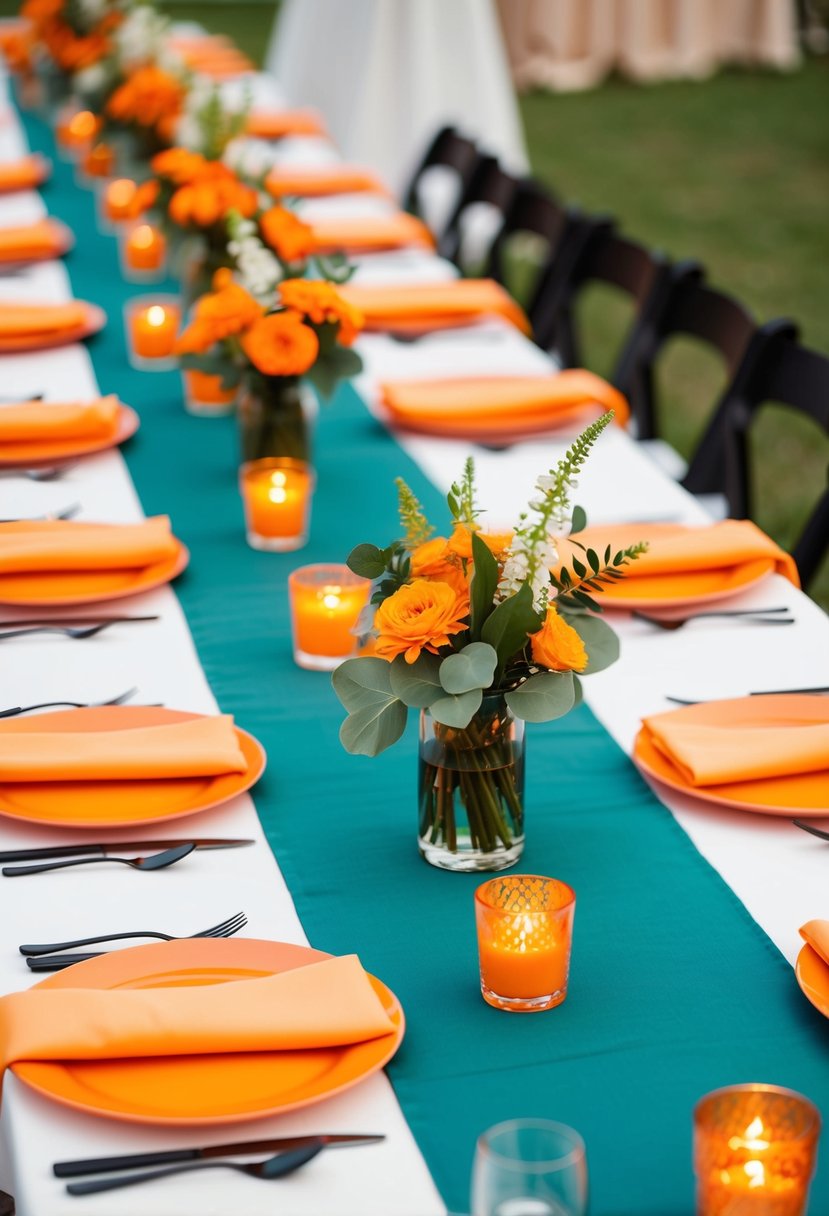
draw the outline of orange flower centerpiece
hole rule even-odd
[[[194,306],[192,320],[179,339],[178,350],[182,367],[220,378],[223,387],[241,386],[240,417],[244,461],[276,456],[308,459],[309,447],[301,381],[306,377],[325,398],[330,395],[340,377],[356,374],[362,364],[351,346],[361,326],[361,316],[341,298],[333,286],[326,281],[284,280],[260,295],[238,270],[240,282],[227,267],[215,273],[213,291],[201,297]]]
[[[333,688],[349,714],[339,731],[342,744],[353,754],[376,755],[402,736],[409,708],[420,709],[419,850],[429,863],[449,870],[500,870],[516,863],[524,846],[524,722],[545,722],[562,716],[581,701],[580,676],[603,669],[618,658],[618,641],[590,593],[623,576],[624,567],[644,550],[643,544],[601,555],[579,545],[575,535],[587,523],[583,511],[569,507],[569,491],[591,448],[613,416],[609,412],[586,429],[554,469],[537,478],[536,495],[511,534],[486,533],[479,525],[472,460],[447,497],[454,527],[449,537],[432,537],[433,530],[411,490],[399,480],[400,512],[405,537],[382,550],[366,543],[352,551],[347,564],[356,574],[374,580],[375,590],[361,628],[373,641],[372,655],[348,660],[333,673]],[[560,566],[554,536],[569,529],[570,544],[585,555]]]

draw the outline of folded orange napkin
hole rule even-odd
[[[50,219],[45,219],[32,224],[0,228],[0,263],[16,263],[58,256],[67,250],[67,232],[61,225]]]
[[[27,402],[0,407],[0,444],[44,440],[85,439],[106,438],[115,431],[121,405],[116,395],[109,395],[100,399],[84,402],[55,403]]]
[[[63,305],[31,304],[23,302],[1,301],[0,306],[0,339],[11,340],[23,340],[61,335],[68,332],[80,329],[86,324],[89,315],[87,307],[82,301],[73,301]]]
[[[799,932],[804,941],[817,953],[825,964],[829,967],[829,920],[816,919],[808,922],[800,928]]]
[[[825,719],[816,721],[793,714],[790,719],[770,725],[767,719],[754,725],[743,721],[734,727],[699,723],[684,708],[644,718],[643,723],[655,747],[675,765],[687,782],[699,787],[824,771],[829,768],[829,705],[827,703]]]
[[[170,530],[170,520],[161,515],[135,524],[116,525],[79,522],[72,520],[29,521],[0,524],[0,575],[36,571],[45,572],[118,569],[140,569],[174,557],[178,550],[178,545]]]
[[[622,394],[607,382],[589,371],[574,369],[543,376],[389,381],[381,384],[382,400],[394,421],[404,426],[447,434],[521,432],[527,433],[547,429],[575,410],[595,404],[606,410],[613,409],[616,423],[623,426],[629,416],[628,404]]]
[[[702,527],[688,527],[681,525],[660,525],[634,524],[595,526],[579,534],[580,544],[602,550],[610,543],[614,549],[624,548],[641,540],[648,542],[649,550],[625,568],[625,581],[654,576],[723,569],[762,559],[774,560],[777,571],[799,587],[799,576],[793,559],[750,520],[726,520]]]
[[[42,730],[22,733],[0,721],[0,782],[27,782],[166,779],[245,772],[248,766],[238,742],[231,716],[202,717],[157,726],[100,731],[58,731],[49,729],[49,715],[42,715]]]
[[[405,247],[417,247],[434,250],[434,239],[425,224],[417,218],[404,212],[399,212],[389,215],[368,217],[335,217],[310,221],[317,253],[323,253],[341,250],[351,254],[381,251]]]
[[[19,1061],[90,1060],[328,1048],[364,1042],[392,1033],[395,1029],[356,956],[350,955],[316,962],[271,976],[207,985],[130,989],[40,988],[12,993],[0,999],[0,1070]]]
[[[7,193],[34,188],[40,185],[48,176],[50,171],[48,162],[41,156],[33,154],[12,162],[7,162],[0,164],[0,193]]]
[[[278,199],[284,196],[317,197],[346,193],[372,192],[387,195],[388,191],[381,180],[370,170],[348,165],[329,166],[307,168],[286,166],[273,169],[265,180],[266,189]]]
[[[453,327],[472,325],[487,315],[501,315],[525,333],[530,334],[530,326],[523,310],[495,280],[478,280],[466,279],[434,283],[394,286],[347,284],[339,288],[340,294],[363,314],[367,330],[418,333]]]
[[[275,140],[288,136],[314,136],[327,134],[320,115],[310,109],[286,109],[270,111],[260,110],[252,112],[247,118],[246,134],[251,137],[269,140]]]

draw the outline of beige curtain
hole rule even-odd
[[[639,81],[705,77],[727,62],[768,65],[785,71],[799,62],[795,0],[497,0],[513,77],[518,88],[543,87],[562,92],[594,87],[614,68]]]

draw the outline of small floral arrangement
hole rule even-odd
[[[591,549],[559,568],[554,536],[569,527],[572,544],[587,519],[578,507],[570,515],[569,498],[578,470],[613,415],[610,411],[588,427],[553,470],[538,477],[535,496],[511,534],[490,534],[480,528],[475,500],[474,466],[471,459],[447,498],[454,525],[450,538],[436,537],[412,491],[399,480],[401,519],[407,535],[383,550],[366,543],[351,552],[347,563],[355,573],[373,580],[371,635],[374,655],[348,660],[334,672],[333,687],[349,714],[339,736],[350,752],[374,756],[395,742],[405,728],[407,707],[427,708],[439,723],[458,730],[468,727],[486,692],[500,691],[513,715],[533,723],[565,715],[580,699],[579,675],[601,670],[617,659],[619,643],[610,627],[596,615],[602,610],[590,592],[623,576],[623,567],[645,550],[644,544],[600,555]]]
[[[224,387],[232,387],[251,374],[267,378],[307,376],[324,396],[329,396],[339,377],[353,375],[361,369],[361,360],[351,347],[362,325],[362,316],[343,299],[330,282],[301,279],[283,279],[264,302],[236,280],[231,269],[220,269],[214,277],[213,291],[201,297],[195,304],[192,320],[179,339],[177,348],[182,366],[221,377]]]
[[[25,0],[20,13],[31,25],[36,46],[46,53],[61,70],[71,75],[93,67],[112,53],[114,46],[113,34],[124,19],[125,4],[117,0]]]

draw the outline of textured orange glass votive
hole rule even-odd
[[[83,163],[83,168],[88,177],[103,178],[112,176],[115,163],[115,157],[113,149],[104,143],[99,143],[92,146],[86,154]]]
[[[80,149],[88,147],[94,139],[101,126],[100,119],[89,110],[70,110],[64,111],[58,120],[55,130],[57,144],[66,149]]]
[[[155,303],[135,310],[130,316],[130,335],[133,353],[141,359],[166,359],[172,356],[177,338],[181,317],[180,309],[175,305]]]
[[[285,457],[268,457],[242,464],[240,471],[240,488],[243,500],[248,544],[257,549],[271,551],[289,551],[301,548],[306,543],[314,483],[313,470],[306,462]]]
[[[135,181],[125,178],[111,180],[105,187],[102,203],[103,214],[110,222],[118,223],[130,218],[131,209],[137,192],[137,185]]]
[[[345,565],[318,564],[301,568],[292,572],[289,578],[289,585],[294,657],[298,666],[313,670],[333,670],[347,658],[357,653],[357,638],[353,632],[361,612],[368,601],[371,582],[356,575]]]
[[[697,1216],[805,1216],[810,1181],[815,1167],[817,1143],[820,1131],[820,1115],[813,1103],[796,1092],[772,1085],[746,1084],[713,1091],[701,1099],[694,1111],[694,1165],[697,1182]]]
[[[186,369],[183,373],[185,407],[188,412],[198,415],[218,416],[232,412],[238,392],[238,387],[223,388],[221,376],[194,369]]]
[[[124,267],[130,270],[146,272],[160,271],[163,267],[166,257],[167,244],[165,236],[156,226],[146,223],[140,223],[130,230],[124,241],[123,251]]]
[[[575,900],[575,893],[568,885],[556,879],[532,875],[510,875],[492,879],[478,887],[475,893],[475,906],[482,996],[487,1003],[497,1008],[518,1012],[534,1012],[553,1008],[564,1001],[567,990]]]

